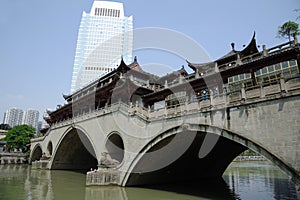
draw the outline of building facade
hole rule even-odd
[[[36,129],[36,131],[38,127],[39,115],[39,111],[31,109],[29,109],[24,113],[23,124],[30,125]]]
[[[24,113],[22,109],[12,108],[8,109],[4,114],[4,118],[3,123],[5,124],[9,124],[11,128],[12,127],[13,127],[17,125],[21,125],[23,121],[23,115]]]
[[[75,56],[71,86],[71,93],[81,88],[92,81],[109,72],[113,71],[119,65],[122,56],[126,63],[132,62],[132,55],[133,35],[132,31],[133,27],[133,20],[132,16],[128,17],[124,15],[123,3],[100,1],[94,1],[90,13],[83,12],[79,29]]]

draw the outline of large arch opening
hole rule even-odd
[[[112,157],[110,158],[117,160],[120,164],[123,160],[124,156],[124,145],[123,140],[118,133],[112,133],[108,138],[106,143],[105,146],[106,149],[108,154]]]
[[[82,131],[78,129],[72,129],[66,134],[60,143],[55,153],[52,163],[51,169],[77,170],[81,170],[86,171],[92,169],[90,168],[96,169],[98,164],[96,154],[92,145],[90,141],[86,135]]]
[[[36,145],[36,146],[33,150],[31,154],[30,162],[32,163],[33,162],[41,159],[42,155],[42,150],[40,146],[41,145]]]
[[[162,183],[168,183],[185,182],[216,177],[221,177],[223,173],[234,158],[247,149],[242,145],[221,136],[212,150],[203,158],[199,158],[199,151],[205,137],[209,133],[201,132],[197,132],[193,141],[186,151],[176,160],[169,165],[160,169],[153,171],[149,171],[148,165],[150,164],[161,162],[165,156],[171,156],[172,152],[167,149],[174,149],[174,150],[182,148],[179,143],[174,143],[173,148],[172,146],[164,147],[167,145],[173,145],[170,141],[174,138],[174,135],[169,136],[150,148],[147,152],[153,152],[160,148],[160,155],[154,156],[143,156],[138,162],[134,168],[134,173],[130,175],[126,184],[127,186],[136,185],[144,185]],[[190,131],[176,133],[180,134],[181,140],[185,140],[185,135],[191,134]],[[211,137],[218,137],[215,135],[211,135]],[[162,149],[166,148],[166,152]]]
[[[199,125],[189,124],[189,130],[183,131],[173,131],[174,133],[156,143],[152,141],[148,144],[151,148],[140,152],[140,156],[131,167],[127,177],[124,178],[122,185],[142,185],[162,183],[170,183],[190,181],[195,181],[212,178],[214,179],[221,178],[224,172],[232,161],[239,155],[247,149],[251,149],[265,157],[280,168],[293,179],[296,184],[297,180],[297,174],[280,160],[262,147],[239,135],[214,127],[204,128]],[[183,141],[192,132],[196,132],[195,138],[187,150],[176,160],[167,166],[157,170],[149,171],[149,167],[144,167],[150,164],[159,163],[163,159],[171,155],[172,151],[168,150],[169,149],[175,150],[182,147],[177,144],[170,146],[173,138],[179,134]],[[210,152],[204,158],[199,158],[199,150],[203,143],[204,139],[208,134],[211,138],[216,137],[216,143]],[[163,149],[167,146],[166,151],[160,151],[160,154],[156,156],[147,156],[149,152],[152,152],[158,149]],[[208,131],[203,131],[203,130],[211,129]],[[177,126],[175,129],[179,130]],[[158,138],[163,136],[161,134]]]

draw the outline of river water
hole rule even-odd
[[[129,187],[125,188],[113,186],[97,187],[85,187],[85,174],[77,172],[55,170],[51,171],[47,170],[31,170],[28,165],[4,165],[0,166],[0,199],[10,200],[26,199],[24,200],[39,199],[72,200],[92,199],[107,200],[183,200],[222,199],[238,199],[247,200],[276,199],[280,200],[289,199],[297,199],[297,195],[295,185],[279,169],[268,162],[264,161],[251,161],[247,162],[233,162],[224,174],[223,179],[218,180],[211,182],[206,181],[202,183],[193,183],[178,185],[172,185],[154,186],[150,188],[141,188]]]

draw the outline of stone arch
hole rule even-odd
[[[51,141],[49,141],[47,147],[47,152],[49,156],[52,156],[53,150],[53,145]]]
[[[121,136],[118,132],[113,132],[109,134],[105,143],[105,150],[111,157],[112,158],[116,160],[120,163],[122,163],[124,158],[124,144],[123,140]]]
[[[248,148],[257,152],[268,159],[284,171],[296,184],[299,180],[299,176],[295,170],[275,155],[266,149],[260,144],[236,133],[216,127],[206,125],[192,124],[184,124],[186,125],[177,126],[165,131],[149,142],[139,153],[135,158],[129,167],[128,171],[122,181],[121,186],[157,183],[157,180],[170,181],[194,180],[198,178],[221,177],[223,173],[235,157]],[[182,134],[182,138],[184,141],[184,136],[194,133],[195,137],[189,148],[173,163],[159,170],[151,172],[143,171],[138,171],[145,169],[145,163],[149,162],[146,157],[147,153],[165,146],[178,134]],[[198,153],[203,141],[206,136],[213,137],[218,137],[218,141],[212,150],[206,157],[199,159]],[[153,159],[161,159],[158,154],[158,158]],[[158,160],[152,160],[152,162],[156,162]],[[173,180],[175,176],[177,180]],[[172,148],[178,147],[174,146]]]
[[[82,129],[78,127],[70,127],[63,135],[60,139],[53,153],[53,158],[50,167],[52,169],[78,170],[83,170],[87,171],[88,170],[97,168],[98,163],[94,145],[86,132]]]
[[[29,162],[31,163],[33,162],[41,159],[42,155],[43,151],[42,153],[42,149],[40,145],[41,144],[39,144],[35,145],[35,146],[31,153],[31,158],[30,156]]]

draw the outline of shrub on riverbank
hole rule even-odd
[[[6,135],[5,140],[6,142],[7,140],[7,146],[8,150],[19,149],[20,149],[23,151],[21,152],[25,152],[29,150],[27,145],[30,143],[30,139],[34,136],[35,130],[36,129],[29,125],[18,125],[9,130]]]

